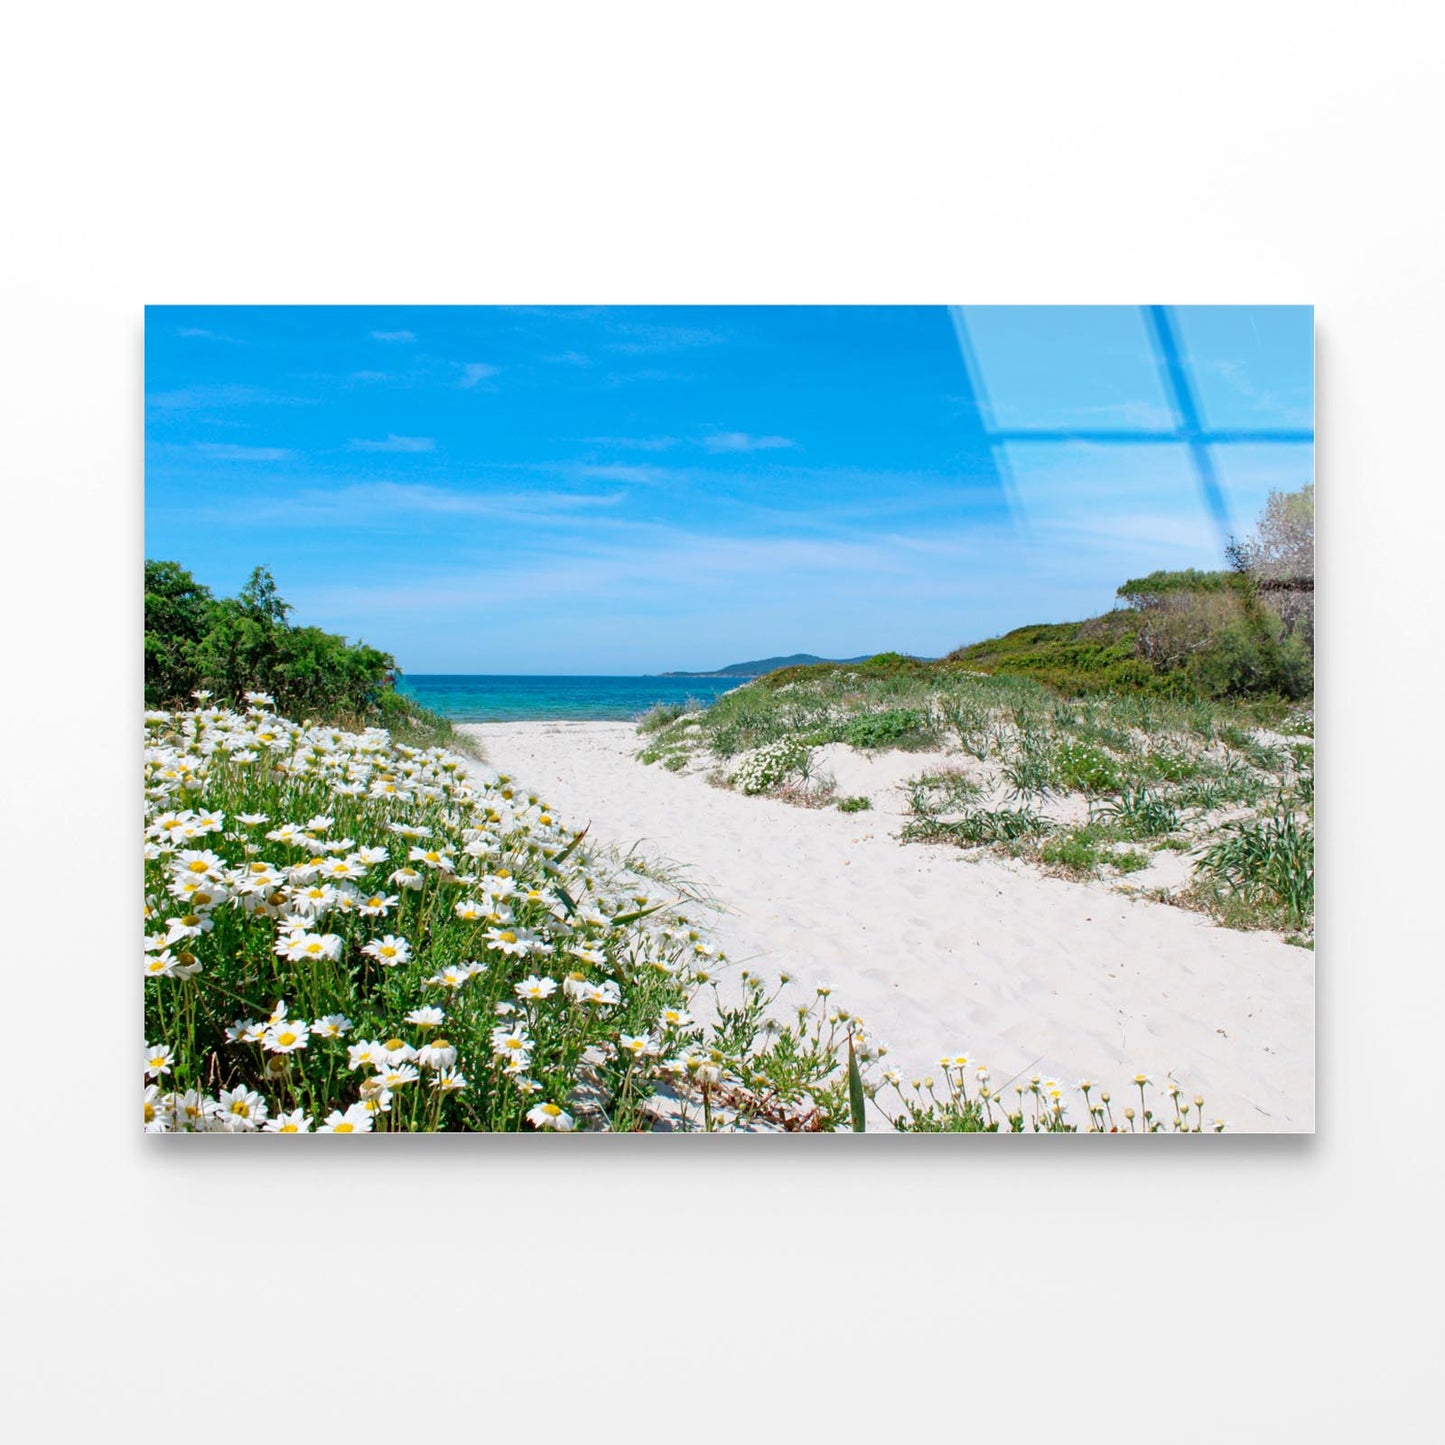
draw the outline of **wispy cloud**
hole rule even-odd
[[[396,343],[407,343],[416,341],[416,335],[408,330],[386,331],[374,330],[370,333],[372,339],[383,342]]]
[[[368,382],[382,382],[389,379],[387,373],[373,370],[361,370],[350,373],[350,378],[355,381]]]
[[[798,443],[793,439],[776,435],[753,435],[741,432],[722,432],[710,434],[702,438],[702,445],[711,453],[742,453],[768,450],[797,448]]]
[[[203,328],[195,327],[178,327],[175,334],[181,338],[194,339],[203,339],[236,344],[237,338]]]
[[[207,519],[232,525],[306,527],[377,527],[395,531],[422,517],[483,518],[536,526],[556,524],[623,503],[626,493],[582,493],[551,490],[488,492],[386,481],[355,483],[332,488],[309,488],[286,496],[267,499],[237,498],[234,506],[220,505],[209,512]]]
[[[571,350],[557,354],[549,355],[541,357],[544,363],[569,365],[583,367],[593,365],[592,358],[580,352]]]
[[[727,339],[723,333],[705,328],[612,321],[606,328],[617,339],[607,344],[608,349],[617,353],[638,355],[668,353],[717,344]]]
[[[421,453],[434,451],[436,447],[435,438],[405,436],[390,434],[384,439],[379,440],[363,439],[354,439],[348,442],[348,449],[355,451],[385,453]]]
[[[583,439],[587,444],[605,447],[628,450],[658,451],[665,450],[677,445],[678,439],[670,436],[636,437],[591,436]]]
[[[195,449],[206,457],[216,460],[262,462],[274,462],[292,457],[295,453],[288,448],[212,443],[197,443]]]
[[[563,469],[569,474],[579,479],[609,481],[655,485],[679,479],[680,474],[670,469],[646,465],[617,464],[579,464]]]
[[[458,383],[460,387],[468,389],[474,388],[497,375],[500,369],[496,366],[484,363],[467,363],[462,365],[462,375]]]
[[[164,392],[152,393],[146,397],[148,407],[164,410],[198,410],[251,405],[295,405],[312,404],[314,399],[281,394],[265,388],[236,384],[201,384]]]

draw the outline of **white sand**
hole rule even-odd
[[[1112,1090],[1116,1110],[1138,1098],[1128,1080],[1138,1071],[1204,1096],[1206,1118],[1223,1117],[1233,1132],[1310,1131],[1313,1127],[1314,954],[1269,935],[1229,931],[1176,907],[1128,899],[1102,885],[1049,878],[1010,863],[941,846],[897,843],[903,800],[895,785],[925,764],[917,755],[831,758],[841,793],[870,793],[875,810],[847,816],[709,787],[704,778],[635,762],[639,739],[629,723],[533,723],[474,725],[492,764],[538,790],[572,826],[590,822],[598,841],[642,850],[682,865],[729,910],[714,920],[711,932],[735,963],[750,962],[765,974],[787,969],[804,984],[832,983],[835,1002],[859,1013],[907,1078],[935,1073],[938,1056],[963,1052],[989,1066],[995,1086],[1018,1073],[1052,1075],[1068,1085],[1085,1076]]]

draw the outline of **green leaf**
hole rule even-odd
[[[659,911],[668,906],[667,904],[660,904],[649,908],[624,915],[615,916],[611,921],[613,927],[619,927],[639,920]]]
[[[852,1042],[852,1037],[850,1032],[848,1044],[848,1085],[851,1125],[853,1132],[866,1132],[865,1112],[865,1098],[862,1080]]]
[[[590,830],[590,822],[572,840],[562,852],[550,860],[552,866],[560,866],[580,844]]]

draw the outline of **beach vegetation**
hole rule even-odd
[[[1312,493],[1272,497],[1256,533],[1231,548],[1231,569],[1158,571],[1123,582],[1116,611],[1084,622],[1029,626],[931,661],[889,652],[861,662],[788,667],[736,689],[699,713],[664,724],[641,756],[673,766],[674,749],[712,759],[718,784],[814,804],[817,792],[806,785],[812,750],[839,745],[870,752],[931,749],[941,762],[901,784],[910,813],[900,837],[988,849],[1079,875],[1112,877],[1142,870],[1150,850],[1167,849],[1211,861],[1203,871],[1160,887],[1170,900],[1202,908],[1227,926],[1278,927],[1309,933],[1312,893],[1264,871],[1254,882],[1253,857],[1290,852],[1269,821],[1277,802],[1301,816],[1313,810],[1312,613],[1299,599],[1311,594]],[[1305,579],[1299,587],[1272,584],[1292,576]]]
[[[145,701],[148,708],[183,708],[195,691],[203,689],[223,705],[240,706],[247,692],[265,692],[285,714],[351,728],[383,727],[399,739],[418,746],[442,744],[467,750],[473,746],[444,719],[394,688],[398,670],[392,654],[314,627],[293,625],[290,618],[293,609],[280,594],[276,580],[266,567],[258,565],[234,598],[217,597],[174,560],[146,560],[144,614]]]
[[[191,707],[145,713],[143,1128],[148,1132],[355,1133],[452,1131],[857,1131],[870,1121],[905,1130],[1063,1131],[1097,1127],[1092,1105],[1077,1125],[1048,1080],[1017,1109],[996,1111],[991,1095],[962,1089],[889,1107],[902,1076],[881,1067],[886,1046],[821,983],[810,989],[732,966],[693,915],[706,896],[671,864],[595,847],[524,783],[439,748],[411,748],[376,728],[357,732],[280,717],[270,696],[254,691],[234,710],[200,696]]]
[[[1268,917],[1276,915],[1291,932],[1306,928],[1312,920],[1314,903],[1314,838],[1312,826],[1282,799],[1272,816],[1227,824],[1223,836],[1203,851],[1196,866],[1197,885],[1226,909],[1250,908]]]
[[[839,811],[846,813],[854,813],[872,809],[872,803],[869,797],[860,795],[845,797],[838,800],[836,805]]]

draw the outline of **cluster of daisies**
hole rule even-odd
[[[879,1080],[904,1098],[906,1114],[900,1116],[912,1127],[936,1127],[970,1112],[985,1127],[999,1127],[1015,1132],[1077,1132],[1078,1126],[1071,1117],[1068,1090],[1058,1079],[1035,1074],[1010,1081],[1013,1097],[1011,1104],[1005,1091],[995,1086],[989,1067],[964,1053],[937,1059],[942,1088],[932,1075],[912,1079],[906,1094],[904,1075],[894,1067],[883,1070]],[[1182,1085],[1168,1078],[1160,1088],[1165,1100],[1162,1117],[1149,1107],[1146,1091],[1155,1084],[1149,1076],[1139,1072],[1129,1082],[1139,1095],[1139,1107],[1127,1102],[1116,1113],[1111,1092],[1089,1078],[1079,1079],[1075,1086],[1087,1114],[1086,1132],[1131,1132],[1222,1133],[1229,1127],[1223,1118],[1205,1119],[1203,1096],[1187,1097]]]
[[[199,706],[145,715],[146,1013],[144,1127],[151,1131],[298,1132],[646,1127],[646,1101],[659,1086],[696,1091],[738,1076],[736,1053],[719,1047],[689,1009],[722,957],[672,902],[652,896],[648,881],[602,860],[534,794],[439,749],[408,749],[378,729],[356,734],[279,718],[268,695],[250,693],[244,710]]]

